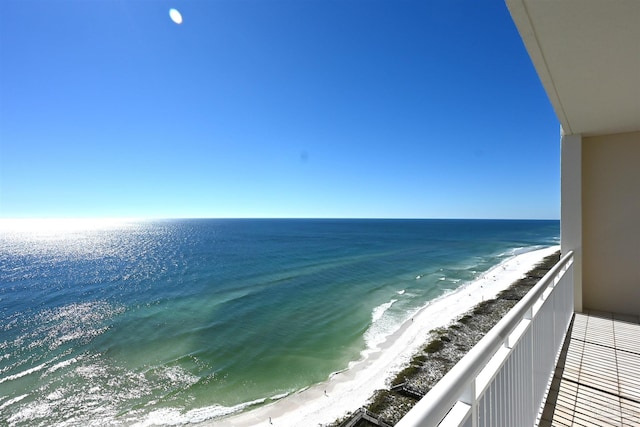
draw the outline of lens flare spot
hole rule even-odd
[[[169,11],[169,15],[172,21],[177,24],[181,24],[183,21],[183,19],[181,14],[177,9],[173,8],[172,7]]]

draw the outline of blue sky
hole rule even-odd
[[[424,218],[559,218],[559,124],[503,1],[451,0],[434,1],[386,0],[4,0],[0,20],[0,217],[359,217]],[[168,17],[170,8],[179,9],[185,21],[179,26]]]

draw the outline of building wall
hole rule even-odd
[[[582,137],[582,242],[583,246],[582,273],[583,308],[631,314],[640,314],[640,132],[591,137]]]
[[[574,286],[574,309],[578,312],[583,312],[582,269],[582,141],[581,135],[565,135],[563,129],[561,142],[561,251],[563,256],[573,250],[574,270],[573,274]]]

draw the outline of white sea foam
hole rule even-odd
[[[26,397],[28,396],[28,394],[24,394],[8,400],[1,404],[0,405],[0,410],[4,409],[6,407],[18,402],[22,400]]]
[[[374,323],[382,318],[382,317],[387,310],[396,302],[397,302],[397,299],[392,299],[392,300],[386,303],[380,305],[374,308],[372,312],[372,322]]]
[[[377,348],[393,330],[398,324],[398,320],[384,315],[398,299],[393,299],[376,307],[372,310],[372,322],[370,326],[364,334],[365,341],[367,348],[363,354],[364,357],[365,355],[372,350]]]
[[[120,407],[122,401],[138,400],[143,396],[151,396],[161,383],[164,390],[182,390],[199,381],[198,377],[177,366],[162,366],[143,372],[135,372],[105,363],[97,356],[84,355],[62,361],[50,361],[38,367],[40,371],[46,370],[46,374],[72,367],[67,378],[82,378],[81,382],[67,382],[60,384],[52,382],[46,383],[39,389],[42,393],[34,396],[34,401],[19,405],[10,417],[10,423],[22,423],[33,425],[51,420],[54,414],[65,413],[75,407],[91,408],[89,412],[79,412],[70,414],[64,421],[59,420],[54,423],[61,426],[85,425],[86,427],[140,423],[137,425],[178,425],[201,421],[243,410],[252,403],[229,408],[221,407],[213,407],[186,412],[181,408],[154,411],[149,417],[145,417],[145,411],[157,404],[157,400],[148,402],[141,408],[122,414]],[[4,402],[6,407],[12,402]]]
[[[279,400],[283,398],[288,396],[290,393],[291,392],[286,392],[284,393],[278,394],[271,397],[270,400],[275,401],[275,400]]]
[[[47,374],[50,374],[60,369],[70,365],[77,362],[80,358],[72,358],[58,363],[54,365],[47,369]]]
[[[25,376],[41,370],[45,368],[47,364],[46,362],[33,368],[29,369],[26,370],[13,375],[8,376],[0,379],[0,383],[3,383],[7,381],[12,381]]]
[[[399,295],[401,295],[405,294],[405,290],[403,289],[404,290],[397,291],[398,296]]]
[[[526,247],[518,247],[511,250],[509,254],[511,256],[515,256],[523,254],[537,250],[543,247],[544,246],[530,246]]]
[[[267,400],[263,398],[229,407],[220,405],[214,405],[206,407],[193,409],[183,413],[178,408],[165,408],[154,411],[148,414],[144,420],[132,425],[138,427],[142,427],[162,425],[164,426],[171,425],[180,425],[193,423],[197,423],[229,415],[243,410],[248,407],[264,403]]]

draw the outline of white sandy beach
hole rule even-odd
[[[493,298],[500,292],[522,277],[545,257],[559,250],[558,245],[518,255],[510,258],[486,273],[480,278],[432,302],[420,310],[397,331],[386,339],[380,348],[369,353],[365,359],[352,363],[349,369],[334,375],[328,380],[275,402],[225,419],[208,421],[203,424],[222,427],[231,426],[235,427],[269,425],[284,427],[315,426],[327,424],[364,405],[377,389],[385,388],[386,381],[404,367],[414,353],[429,340],[430,331],[439,327],[446,326],[480,302],[484,300]]]

